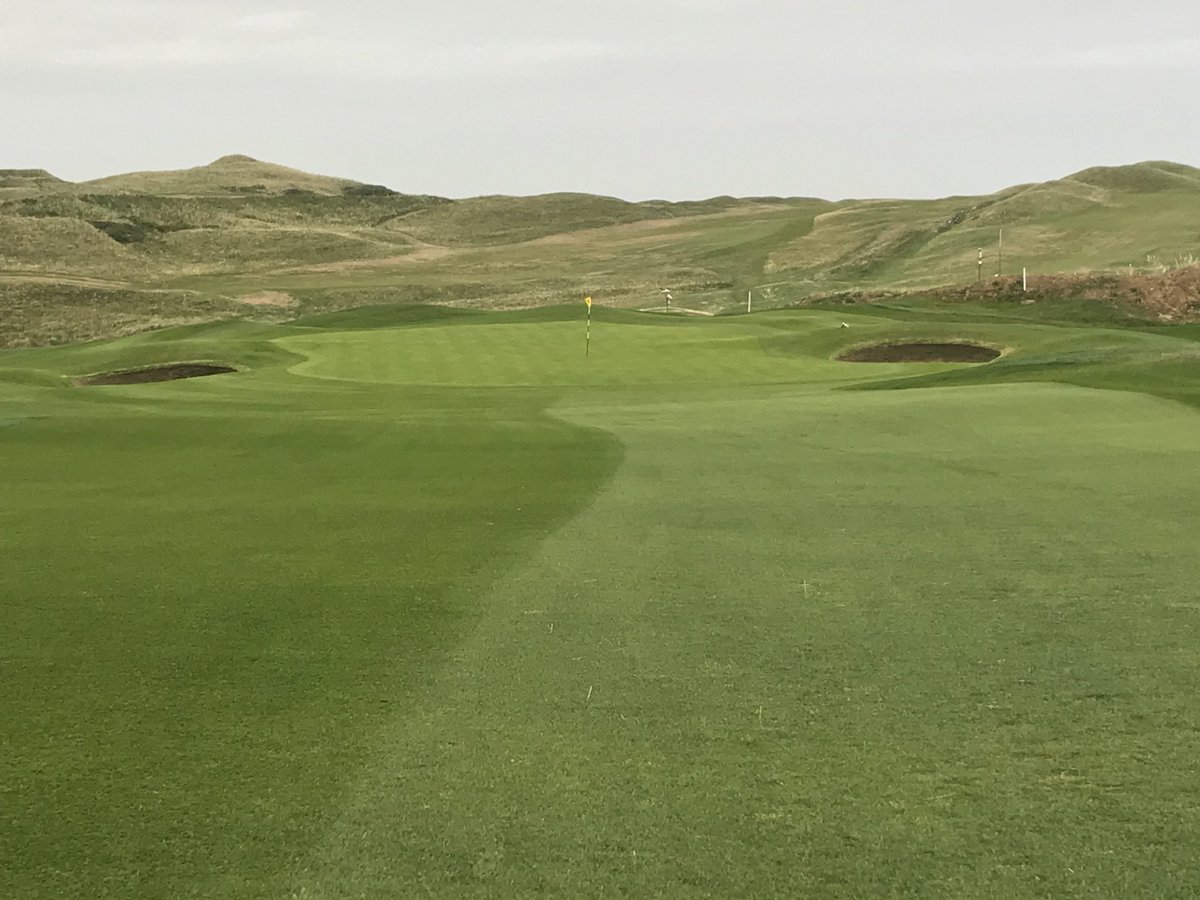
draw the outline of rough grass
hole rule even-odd
[[[712,312],[742,309],[750,289],[760,310],[850,291],[921,290],[976,281],[978,248],[985,248],[984,278],[1028,268],[1033,275],[1086,271],[1160,272],[1200,258],[1195,223],[1200,214],[1200,175],[1186,166],[1155,162],[1117,169],[1095,169],[1045,184],[1022,186],[979,197],[955,197],[932,201],[858,200],[837,203],[801,198],[713,199],[691,203],[641,202],[574,194],[456,200],[394,193],[384,188],[315,176],[245,159],[231,159],[183,172],[142,174],[78,186],[22,175],[0,194],[0,275],[12,279],[102,279],[129,289],[185,289],[214,302],[266,291],[286,291],[301,299],[295,315],[403,301],[508,308],[558,304],[591,293],[606,304],[641,308],[659,303],[661,289],[669,287],[680,305]],[[997,259],[999,229],[1005,233],[1005,263]]]
[[[229,155],[203,166],[182,170],[129,173],[98,179],[85,183],[86,188],[101,191],[170,195],[190,195],[220,193],[264,193],[301,190],[322,194],[336,195],[357,184],[353,180],[316,175],[287,167],[259,161],[245,155]]]
[[[392,221],[388,224],[426,242],[453,246],[464,245],[470,246],[519,243],[542,237],[644,221],[726,213],[759,204],[732,198],[721,198],[689,203],[672,203],[661,201],[634,203],[615,198],[574,193],[557,193],[528,197],[492,196],[465,199],[416,211]]]
[[[1200,213],[1200,190],[1191,187],[1148,192],[1114,176],[1107,187],[1070,178],[983,198],[958,198],[920,203],[894,202],[849,205],[818,217],[812,232],[774,251],[767,270],[783,283],[772,291],[787,295],[887,286],[914,288],[976,281],[978,249],[985,249],[983,276],[987,281],[997,274],[1019,274],[1024,267],[1034,274],[1081,271],[1154,270],[1156,262],[1173,262],[1197,253],[1197,235],[1189,225]],[[999,257],[999,230],[1004,229],[1004,262]]]
[[[97,335],[116,336],[186,324],[243,316],[270,317],[270,310],[245,306],[233,300],[185,291],[159,290],[133,290],[109,285],[73,284],[26,281],[7,282],[0,280],[0,347],[12,347],[69,344],[92,339]]]
[[[0,895],[17,897],[708,896],[1075,897],[1186,896],[1199,878],[1192,767],[1197,728],[1192,531],[1200,490],[1189,477],[1200,433],[1196,409],[1159,397],[1199,383],[1194,329],[1118,330],[1001,319],[987,308],[790,312],[700,321],[599,312],[591,358],[582,359],[582,306],[508,315],[407,309],[348,311],[289,325],[209,324],[72,347],[0,351],[0,598],[1,721]],[[855,366],[830,359],[853,342],[957,336],[1010,346],[1007,359],[988,366]],[[71,389],[65,376],[183,359],[223,360],[248,371],[188,383]],[[1046,383],[1005,383],[1022,366]]]
[[[73,218],[54,217],[0,216],[0,272],[10,272],[28,276],[80,276],[113,279],[129,279],[146,275],[150,270],[149,262],[130,249],[115,241],[93,225]]]

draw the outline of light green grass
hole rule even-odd
[[[548,321],[532,328],[528,322],[510,324],[493,319],[477,324],[467,322],[456,327],[360,331],[331,340],[324,334],[286,338],[281,345],[308,358],[291,369],[295,374],[363,381],[448,385],[665,385],[762,383],[848,376],[844,368],[821,358],[772,356],[764,351],[763,342],[777,338],[773,329],[734,321],[700,329],[666,317],[636,320],[629,314],[597,311],[592,326],[589,356],[585,329],[577,311],[574,321]],[[804,332],[838,327],[829,315],[806,321]]]
[[[583,360],[581,307],[506,315],[377,308],[287,326],[201,325],[116,342],[0,353],[0,680],[2,897],[763,896],[966,898],[1186,896],[1197,881],[1194,776],[1197,596],[1190,536],[1200,490],[1189,478],[1200,436],[1196,406],[1165,400],[1200,382],[1200,347],[1188,330],[1110,330],[914,310],[786,312],[704,322],[598,311],[591,358]],[[834,363],[837,350],[868,339],[970,337],[1010,348],[1003,360],[978,368]],[[236,362],[244,373],[172,384],[75,389],[63,377],[175,359]],[[1024,371],[1045,383],[1004,384]]]

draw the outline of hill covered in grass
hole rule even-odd
[[[248,156],[235,154],[222,157],[209,164],[184,170],[139,172],[117,175],[86,182],[84,186],[91,189],[124,193],[151,193],[171,196],[206,195],[225,193],[277,193],[287,190],[301,190],[333,197],[357,183],[352,180],[312,174],[284,166],[260,161]]]
[[[419,302],[490,308],[542,306],[594,294],[603,304],[641,307],[658,304],[664,287],[673,291],[677,305],[714,312],[743,308],[748,290],[762,309],[854,294],[942,289],[1020,273],[1155,276],[1200,260],[1200,169],[1166,161],[1087,170],[1050,182],[1017,186],[984,196],[918,200],[840,200],[720,197],[691,202],[643,201],[569,193],[524,197],[494,196],[453,200],[305,172],[234,154],[192,169],[124,174],[82,183],[69,183],[41,170],[0,170],[0,300],[6,344],[82,339],[136,330],[144,306],[146,328],[163,317],[155,302],[167,295],[180,302],[169,320],[203,320],[215,314],[279,318],[367,305]],[[70,289],[69,309],[78,310],[81,290],[91,292],[87,317],[54,309],[56,293],[46,285]],[[277,305],[243,301],[266,293],[287,298]]]
[[[1024,268],[1042,274],[1122,270],[1158,270],[1200,259],[1200,170],[1170,163],[1144,163],[1131,166],[1089,169],[1056,181],[1015,187],[984,197],[955,197],[931,201],[883,200],[843,204],[819,218],[813,231],[771,253],[768,273],[779,278],[781,291],[802,294],[813,289],[838,290],[867,287],[925,287],[977,280],[979,251],[984,250],[983,278],[1018,273]]]
[[[59,186],[64,186],[68,184],[45,170],[41,169],[0,169],[0,197],[13,196],[21,192],[31,192],[35,193],[53,189]]]

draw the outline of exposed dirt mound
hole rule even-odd
[[[1032,303],[1059,298],[1074,298],[1091,301],[1103,301],[1118,306],[1134,306],[1165,321],[1194,321],[1200,313],[1200,265],[1190,265],[1154,273],[1127,274],[1113,273],[1093,273],[1046,275],[1029,275],[1028,291],[1024,291],[1021,276],[1008,276],[980,285],[944,289],[935,293],[950,299],[973,300],[1004,300]]]
[[[991,347],[968,343],[907,342],[903,343],[887,343],[855,348],[837,356],[838,360],[848,362],[901,363],[911,362],[981,363],[992,361],[1001,355],[1000,351]]]
[[[812,295],[805,303],[848,304],[881,302],[914,296],[945,302],[989,302],[1031,304],[1061,300],[1079,300],[1105,303],[1134,317],[1154,317],[1163,322],[1200,322],[1200,265],[1187,265],[1154,273],[1125,273],[1029,274],[1027,291],[1020,275],[999,277],[982,283],[904,290],[887,289],[844,291]]]
[[[251,306],[268,307],[289,308],[297,305],[296,299],[286,292],[274,291],[262,291],[255,293],[241,295],[236,299],[240,302]]]
[[[75,384],[82,386],[139,384],[177,380],[236,372],[234,368],[220,365],[191,363],[180,363],[167,365],[97,374],[76,379]]]

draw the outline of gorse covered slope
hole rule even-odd
[[[497,308],[555,303],[592,293],[610,305],[645,306],[658,303],[662,289],[672,289],[678,305],[709,311],[741,308],[750,289],[761,307],[786,305],[838,292],[923,289],[990,279],[998,273],[1154,272],[1193,262],[1200,256],[1200,170],[1168,161],[1089,169],[1056,181],[1009,188],[991,195],[930,200],[823,200],[807,198],[715,198],[695,202],[636,201],[582,194],[446,199],[308,173],[242,156],[226,156],[208,165],[179,171],[132,173],[74,185],[41,170],[0,170],[0,344],[59,342],[220,315],[285,316],[379,303],[428,302]],[[287,300],[273,305],[254,302],[265,291]]]
[[[845,204],[818,219],[813,231],[771,254],[770,272],[790,281],[814,282],[827,287],[922,287],[976,279],[979,248],[984,250],[984,278],[998,273],[1001,230],[1007,262],[1004,273],[1018,272],[1023,268],[1042,273],[1157,267],[1182,263],[1200,256],[1200,170],[1169,163],[1144,163],[1132,166],[1089,169],[1057,181],[1016,187],[984,197],[956,197],[933,201],[871,201]]]

